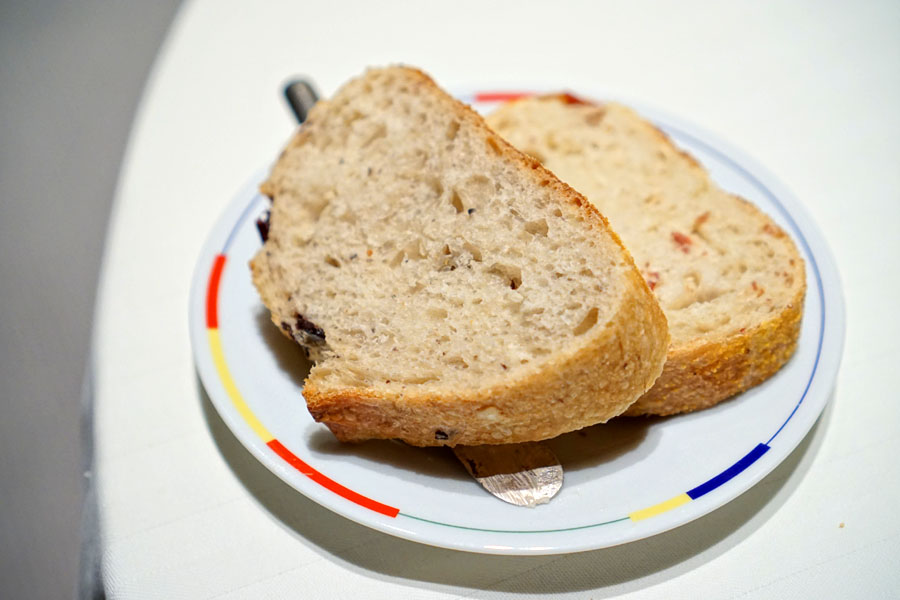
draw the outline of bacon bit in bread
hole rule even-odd
[[[682,233],[675,231],[677,232],[672,232],[672,238],[674,242],[678,245],[682,252],[687,253],[689,252],[692,241],[690,237]]]
[[[767,223],[763,226],[762,230],[767,233],[777,238],[785,237],[783,236],[787,235],[781,229],[771,223]]]
[[[765,293],[765,289],[761,286],[758,285],[756,281],[752,281],[751,284],[752,289],[757,292],[756,293],[757,298],[761,296]]]
[[[655,271],[651,271],[645,274],[645,279],[650,289],[654,290],[659,281],[660,277],[659,272]]]
[[[692,226],[692,232],[697,233],[702,225],[708,220],[710,215],[708,210],[697,217],[694,222]]]
[[[367,249],[366,254],[369,257],[371,257],[373,253],[373,250],[371,249]]]
[[[570,93],[563,93],[558,96],[567,104],[590,104],[590,103]]]

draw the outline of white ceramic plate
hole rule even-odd
[[[802,332],[796,355],[772,380],[707,411],[663,419],[621,419],[548,441],[566,469],[563,489],[549,504],[530,509],[505,504],[484,491],[445,448],[417,449],[392,441],[343,446],[309,416],[300,393],[307,366],[301,352],[272,326],[250,281],[248,261],[261,244],[254,222],[268,204],[256,191],[260,173],[235,197],[209,236],[194,274],[190,310],[190,329],[197,368],[211,400],[233,433],[262,463],[300,493],[343,516],[383,532],[427,544],[469,551],[502,554],[554,554],[607,547],[655,535],[703,516],[745,492],[785,459],[812,427],[830,396],[842,353],[845,319],[837,271],[827,244],[802,207],[775,177],[736,149],[688,123],[642,106],[637,108],[701,161],[721,186],[756,203],[793,235],[806,261],[808,288]],[[506,96],[502,94],[468,93],[459,96],[481,110]]]

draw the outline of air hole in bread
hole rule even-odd
[[[561,210],[559,208],[555,208],[557,209],[554,209],[552,214],[557,217],[561,219],[563,215]]]
[[[669,310],[681,310],[694,305],[707,303],[714,300],[722,295],[723,291],[713,288],[708,288],[699,290],[691,290],[685,289],[680,296],[669,304]]]
[[[490,267],[489,272],[498,275],[506,281],[511,289],[516,290],[522,285],[522,273],[520,268],[514,265],[495,263]]]
[[[459,369],[468,369],[469,365],[461,356],[453,356],[447,358],[447,364],[452,367]]]
[[[441,251],[442,258],[439,259],[438,264],[438,271],[443,272],[456,270],[458,267],[457,260],[452,251],[449,245],[445,244]]]
[[[407,243],[404,249],[406,256],[411,259],[415,260],[424,259],[427,255],[422,240],[417,238]]]
[[[385,123],[377,123],[370,133],[363,140],[361,144],[361,148],[365,148],[367,147],[377,140],[382,139],[387,136],[387,129]]]
[[[500,420],[501,414],[497,407],[493,406],[485,406],[487,407],[480,408],[477,412],[478,417],[483,420],[490,421],[495,421]]]
[[[463,243],[463,249],[471,254],[473,260],[477,262],[482,262],[482,253],[479,247],[476,246],[467,241]]]
[[[460,122],[454,119],[449,125],[446,132],[446,138],[451,141],[455,139],[458,133],[460,126]]]
[[[508,311],[513,314],[517,314],[521,311],[522,303],[521,301],[514,301],[505,303],[504,308]]]
[[[295,246],[300,247],[306,246],[309,242],[312,236],[312,232],[310,227],[310,229],[303,230],[299,233],[291,234],[291,241]]]
[[[428,155],[424,150],[419,149],[414,152],[410,164],[414,169],[419,170],[424,168],[427,161]]]
[[[482,207],[490,203],[491,198],[496,192],[498,183],[492,182],[492,180],[483,175],[472,175],[457,185],[454,189],[458,194],[460,198],[460,203],[466,208],[475,208]]]
[[[577,336],[582,335],[594,327],[598,320],[598,315],[599,311],[597,307],[592,307],[587,313],[580,323],[574,328],[573,333]]]
[[[314,199],[311,199],[308,209],[313,220],[318,220],[332,201],[336,196],[334,190],[324,190],[313,196]]]
[[[683,285],[685,290],[692,291],[696,290],[699,286],[701,278],[699,273],[695,271],[692,271],[684,275],[683,280]]]
[[[358,219],[356,214],[351,211],[345,211],[339,215],[338,218],[340,220],[351,225],[356,223]]]
[[[530,221],[525,223],[525,230],[533,235],[547,236],[549,229],[545,219],[537,219],[539,220]]]
[[[362,329],[358,328],[354,328],[347,331],[349,336],[357,340],[357,342],[364,342],[366,338],[366,333]]]
[[[587,113],[584,118],[586,123],[591,126],[596,126],[600,124],[606,114],[606,110],[602,108],[597,108],[597,109]]]
[[[464,206],[461,198],[458,192],[454,190],[451,195],[451,201],[450,199],[452,205],[455,209],[457,213],[462,213],[464,210]]]
[[[365,115],[357,110],[353,110],[343,115],[344,123],[346,126],[350,126],[356,121],[365,118]]]
[[[442,182],[436,177],[426,178],[426,182],[433,192],[438,198],[443,195],[444,188]]]
[[[436,307],[428,309],[427,314],[430,317],[434,319],[445,319],[448,315],[448,311],[439,307]]]
[[[308,134],[307,140],[321,150],[328,150],[331,145],[332,139],[327,133],[321,132],[316,135]]]

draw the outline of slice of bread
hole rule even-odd
[[[663,373],[653,388],[627,411],[628,415],[647,414],[665,415],[707,408],[772,376],[793,354],[799,334],[805,290],[805,266],[791,238],[766,215],[745,200],[719,189],[695,159],[678,149],[663,133],[625,106],[613,103],[593,104],[565,95],[525,98],[504,105],[488,117],[488,124],[521,150],[541,161],[551,171],[588,197],[620,235],[667,315],[672,341]]]
[[[620,240],[593,206],[534,160],[511,147],[488,128],[481,117],[443,92],[424,74],[408,67],[376,69],[345,85],[331,100],[318,103],[283,153],[260,189],[273,200],[266,243],[250,263],[254,282],[275,324],[306,348],[315,362],[303,390],[311,414],[344,442],[393,437],[418,446],[495,444],[539,440],[607,420],[621,413],[652,385],[662,370],[668,339],[665,317]]]

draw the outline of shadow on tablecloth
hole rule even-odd
[[[809,469],[823,440],[831,416],[834,393],[821,417],[797,448],[771,473],[759,483],[736,499],[700,519],[659,535],[615,547],[574,554],[547,556],[502,556],[478,554],[433,547],[393,537],[357,524],[318,505],[287,485],[254,458],[231,432],[216,411],[202,387],[198,385],[208,426],[221,453],[238,479],[272,517],[323,556],[365,576],[429,589],[454,588],[537,595],[592,590],[598,598],[639,590],[676,577],[712,560],[739,544],[771,518],[793,493]]]

